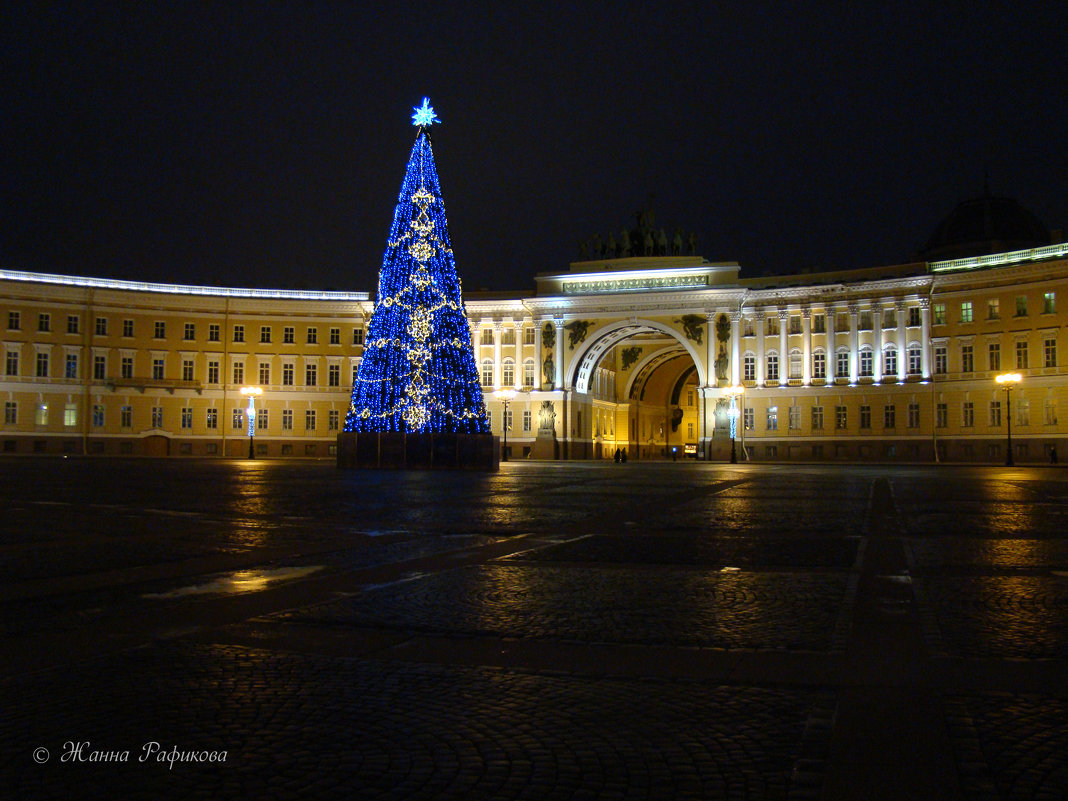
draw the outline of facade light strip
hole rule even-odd
[[[1038,248],[1001,253],[968,258],[928,263],[931,272],[944,272],[973,269],[1022,263],[1030,261],[1037,261],[1068,256],[1068,243],[1062,243]]]
[[[0,280],[34,282],[87,288],[189,295],[197,295],[260,299],[359,302],[368,301],[369,295],[365,292],[315,291],[272,289],[214,287],[142,282],[6,270],[0,270]]]

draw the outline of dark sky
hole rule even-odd
[[[1068,228],[1068,56],[1064,2],[706,3],[593,4],[576,11],[550,3],[387,3],[38,3],[7,4],[0,14],[2,90],[0,266],[13,269],[187,283],[373,290],[413,136],[411,109],[427,96],[443,121],[432,133],[453,244],[465,288],[528,289],[536,272],[567,270],[582,240],[627,226],[652,194],[658,225],[697,232],[700,253],[710,260],[737,260],[746,274],[873,266],[908,261],[958,200],[981,193],[986,171],[991,192],[1017,198],[1053,228]]]

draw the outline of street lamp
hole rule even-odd
[[[728,413],[730,429],[731,448],[730,457],[730,464],[737,464],[737,458],[735,440],[737,433],[737,424],[739,413],[737,404],[738,398],[742,396],[744,392],[744,386],[740,385],[733,385],[726,387],[722,390],[724,395],[730,399],[730,408]]]
[[[512,389],[498,389],[493,392],[494,397],[503,402],[502,430],[503,436],[502,457],[502,461],[508,461],[507,431],[508,429],[508,403],[515,398],[517,394],[516,390]]]
[[[1006,373],[996,376],[995,381],[1002,386],[1006,392],[1006,411],[1007,443],[1006,466],[1014,466],[1012,450],[1011,429],[1011,392],[1015,385],[1022,380],[1022,375],[1018,373]]]
[[[255,398],[263,394],[263,389],[258,386],[245,386],[240,389],[240,393],[248,397],[247,418],[248,422],[249,452],[248,459],[255,459],[254,448],[255,422],[256,415],[255,404]]]

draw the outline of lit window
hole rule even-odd
[[[1046,292],[1043,296],[1043,314],[1055,314],[1055,292]]]
[[[961,323],[971,323],[973,320],[973,306],[972,302],[961,302]]]
[[[778,417],[777,414],[777,406],[770,406],[767,408],[766,419],[766,430],[771,431],[777,430]]]
[[[996,320],[1000,318],[999,299],[988,299],[988,320]]]
[[[933,315],[933,323],[936,325],[944,325],[946,322],[946,307],[945,303],[934,303],[932,307]]]

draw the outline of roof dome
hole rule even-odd
[[[983,196],[963,201],[940,223],[919,254],[926,261],[956,259],[1045,246],[1051,243],[1051,231],[1040,219],[1014,199],[991,196],[988,191]]]

